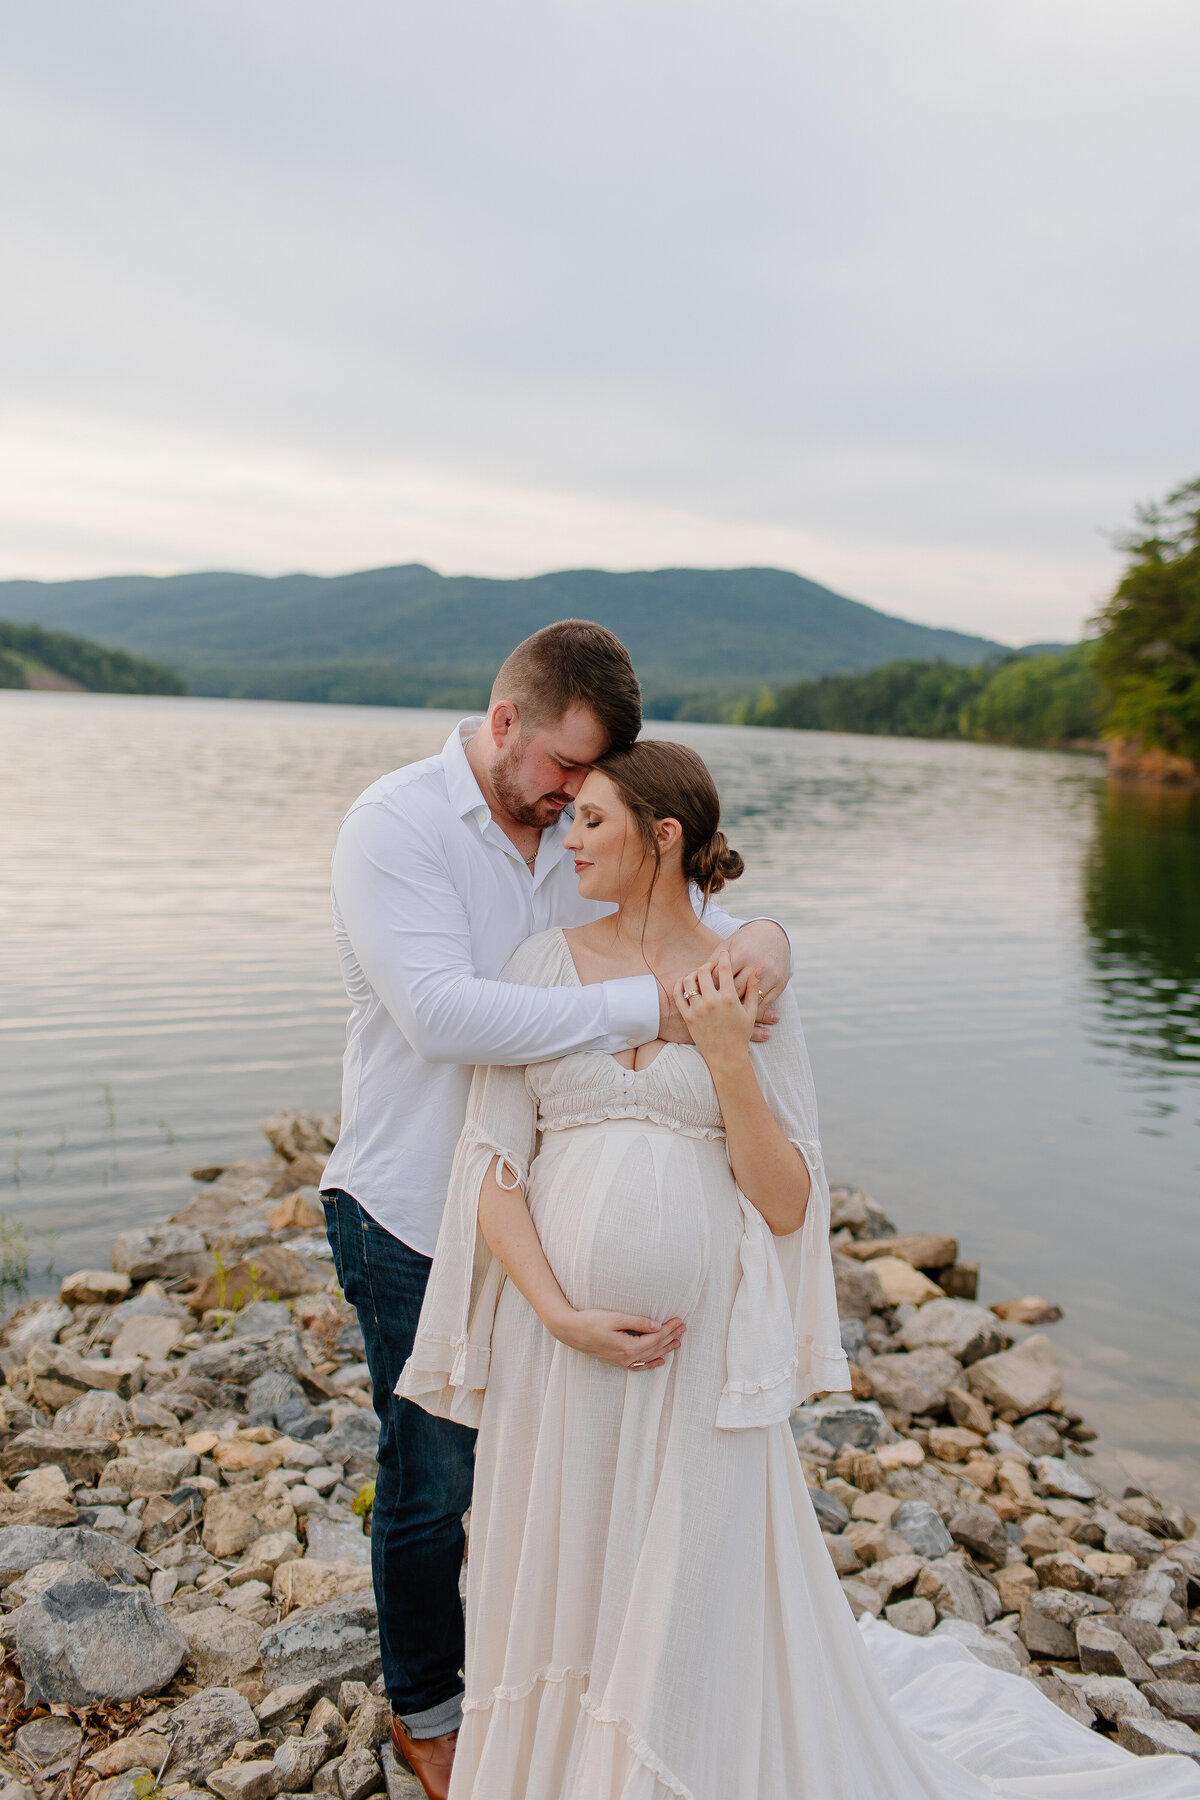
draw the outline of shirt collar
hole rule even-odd
[[[467,758],[465,746],[467,739],[472,736],[482,721],[482,716],[473,716],[460,721],[454,728],[443,747],[442,758],[446,776],[448,798],[459,817],[472,817],[482,831],[491,820],[491,813]]]

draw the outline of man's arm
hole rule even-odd
[[[754,970],[759,972],[758,985],[764,996],[760,1012],[760,1024],[762,1008],[770,1009],[791,979],[792,969],[791,941],[786,929],[776,920],[763,917],[744,922],[733,917],[710,897],[700,914],[705,924],[728,940],[728,947],[739,997],[744,998],[747,978]],[[693,901],[699,909],[700,894],[693,884]]]
[[[362,807],[344,821],[333,858],[334,901],[362,973],[420,1057],[431,1062],[521,1065],[585,1049],[612,1051],[655,1038],[659,1028],[660,992],[652,975],[575,988],[526,987],[480,977],[475,973],[465,904],[434,847],[374,807]]]

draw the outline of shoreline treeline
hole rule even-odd
[[[188,693],[187,683],[173,671],[149,660],[61,632],[0,621],[0,688],[25,689],[42,685],[37,676],[46,671],[90,692],[130,694],[181,695]]]

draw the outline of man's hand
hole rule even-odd
[[[752,977],[759,1000],[753,1042],[764,1042],[770,1037],[769,1027],[778,1022],[778,1014],[773,1005],[791,979],[791,947],[786,932],[772,920],[754,920],[741,927],[710,960],[708,968],[714,970],[721,954],[728,953],[739,998],[745,1000]]]

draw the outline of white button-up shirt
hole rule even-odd
[[[522,1065],[585,1049],[613,1052],[658,1036],[659,988],[650,974],[575,988],[533,989],[496,980],[515,948],[534,932],[593,921],[614,907],[581,898],[565,841],[572,820],[562,817],[542,834],[532,878],[517,848],[494,821],[463,748],[480,722],[469,718],[453,730],[441,753],[384,775],[358,798],[341,824],[333,858],[332,895],[337,945],[351,1009],[344,1062],[341,1133],[321,1186],[346,1190],[388,1231],[425,1256],[433,1253],[475,1064]],[[742,923],[710,904],[704,921],[726,936]]]

